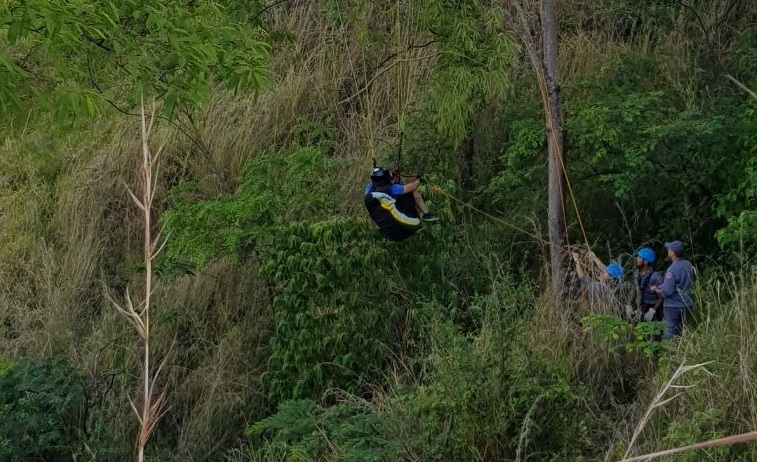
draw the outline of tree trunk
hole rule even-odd
[[[566,221],[564,203],[564,196],[566,185],[564,157],[562,112],[558,71],[557,24],[555,10],[556,0],[540,0],[539,18],[541,25],[541,32],[532,30],[532,23],[519,0],[508,0],[509,5],[514,9],[514,14],[507,17],[511,26],[519,35],[537,76],[545,114],[548,144],[548,223],[552,285],[555,298],[555,307],[561,308],[567,286]],[[540,36],[534,40],[533,32]]]
[[[542,30],[542,57],[544,69],[543,77],[546,94],[544,100],[548,139],[548,223],[553,289],[558,300],[562,299],[567,282],[566,277],[566,255],[565,250],[566,238],[564,198],[565,191],[564,154],[562,111],[558,73],[557,25],[555,15],[555,0],[541,0],[540,11]]]

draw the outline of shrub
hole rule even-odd
[[[16,363],[6,363],[0,370],[0,461],[47,460],[63,461],[70,460],[81,441],[82,410],[84,393],[79,374],[69,366],[65,360],[57,358],[44,358],[37,361],[23,361]]]

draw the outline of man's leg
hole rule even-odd
[[[412,192],[413,196],[416,206],[418,210],[421,214],[425,214],[428,213],[428,209],[425,204],[425,202],[417,190]]]
[[[663,338],[665,340],[680,336],[682,331],[682,326],[684,313],[684,309],[678,308],[672,308],[666,307],[663,311],[665,327]]]
[[[421,196],[421,193],[416,189],[413,193],[413,199],[415,202],[415,208],[420,216],[425,216],[428,212],[428,207],[426,207],[426,203]],[[417,177],[411,176],[407,177],[408,181],[415,181]]]
[[[691,307],[686,307],[682,312],[682,324],[681,322],[682,327],[690,325],[693,319],[692,316],[693,316],[692,309],[693,311],[693,306]]]
[[[425,202],[419,192],[416,190],[412,192],[412,193],[416,208],[418,212],[421,216],[428,213],[428,209],[425,204]],[[413,176],[406,177],[410,183],[411,182],[415,181],[417,177]]]
[[[436,217],[429,213],[428,207],[426,205],[424,200],[417,190],[412,193],[416,208],[419,214],[424,221],[433,221],[437,219]],[[416,177],[409,177],[409,181],[415,181]]]

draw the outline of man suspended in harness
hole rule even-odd
[[[371,218],[378,225],[380,233],[392,241],[401,241],[410,237],[420,228],[421,221],[434,221],[438,219],[430,213],[417,190],[420,185],[420,178],[415,178],[407,184],[400,184],[398,176],[393,177],[389,170],[382,167],[375,167],[371,172],[371,182],[366,187],[364,193],[364,200],[365,206]]]

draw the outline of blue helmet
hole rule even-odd
[[[606,267],[606,271],[609,276],[614,279],[618,280],[622,278],[623,274],[623,269],[621,265],[615,262],[610,262]]]
[[[650,248],[646,247],[642,247],[637,251],[636,255],[649,263],[654,263],[656,259],[655,252]]]

